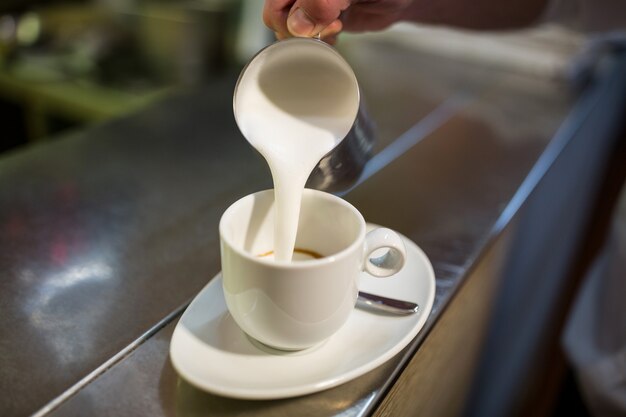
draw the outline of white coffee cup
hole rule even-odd
[[[261,191],[242,198],[229,207],[222,216],[219,227],[224,295],[229,311],[241,329],[251,337],[270,347],[285,350],[298,350],[310,347],[324,341],[342,327],[354,308],[358,293],[358,277],[363,270],[376,277],[392,276],[404,266],[406,255],[402,239],[390,229],[378,228],[366,234],[366,224],[358,210],[348,202],[331,194],[305,188],[302,201],[296,247],[321,254],[322,258],[288,262],[279,262],[262,255],[273,251],[274,214],[273,209],[274,199],[273,190]],[[383,247],[389,249],[381,257],[370,258]]]

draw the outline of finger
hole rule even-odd
[[[343,23],[338,19],[331,23],[325,28],[324,28],[320,34],[320,38],[329,43],[328,40],[331,38],[336,38],[343,28]]]
[[[310,37],[322,32],[325,28],[338,19],[342,11],[347,9],[350,5],[350,0],[296,0],[291,9],[287,21],[287,27],[290,33],[294,36]]]
[[[275,32],[277,39],[282,39],[291,36],[287,27],[287,18],[295,0],[266,0],[264,5],[263,14],[263,20],[266,26]]]
[[[278,32],[274,32],[275,36],[277,40],[282,40],[288,38],[289,36]]]

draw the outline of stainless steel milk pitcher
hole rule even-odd
[[[341,78],[341,83],[349,83],[355,87],[347,90],[356,104],[353,114],[349,119],[344,137],[333,149],[320,160],[307,181],[307,187],[334,192],[345,190],[355,183],[372,154],[375,137],[374,126],[365,108],[356,77],[349,65],[333,47],[320,40],[309,38],[290,38],[270,45],[258,52],[242,70],[234,92],[233,103],[235,118],[240,128],[240,109],[237,104],[237,99],[241,89],[252,88],[251,80],[263,85],[263,91],[271,95],[273,90],[280,90],[282,99],[286,95],[283,106],[289,111],[289,99],[299,100],[306,99],[318,104],[324,102],[323,94],[328,94],[327,90],[315,88],[316,82],[337,82],[337,78]],[[286,85],[277,73],[285,74],[291,72],[308,74],[296,85]],[[311,71],[311,66],[316,67],[316,71]],[[333,105],[327,101],[328,106]]]

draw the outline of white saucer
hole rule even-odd
[[[181,376],[193,385],[205,391],[229,397],[248,399],[272,399],[292,397],[324,390],[344,383],[368,372],[391,358],[406,346],[418,333],[423,326],[432,308],[435,294],[435,279],[432,267],[427,257],[415,243],[404,237],[408,259],[402,271],[391,278],[374,278],[363,272],[359,288],[364,291],[419,303],[419,312],[408,316],[392,316],[355,309],[347,323],[328,340],[319,346],[298,352],[283,352],[271,350],[251,341],[239,328],[228,312],[223,296],[221,273],[212,279],[197,295],[178,322],[171,340],[170,355],[174,367]]]

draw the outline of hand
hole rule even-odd
[[[311,37],[319,35],[327,42],[334,43],[338,34],[343,30],[354,31],[369,31],[383,29],[401,20],[432,24],[446,25],[469,29],[485,30],[522,28],[537,22],[550,0],[367,0],[265,0],[263,17],[267,26],[274,30],[278,39],[294,36]]]
[[[413,0],[265,0],[263,17],[266,25],[275,32],[278,39],[282,39],[293,36],[306,37],[313,37],[318,35],[327,42],[334,43],[338,34],[343,30],[356,31],[380,30],[402,19],[404,13]]]

